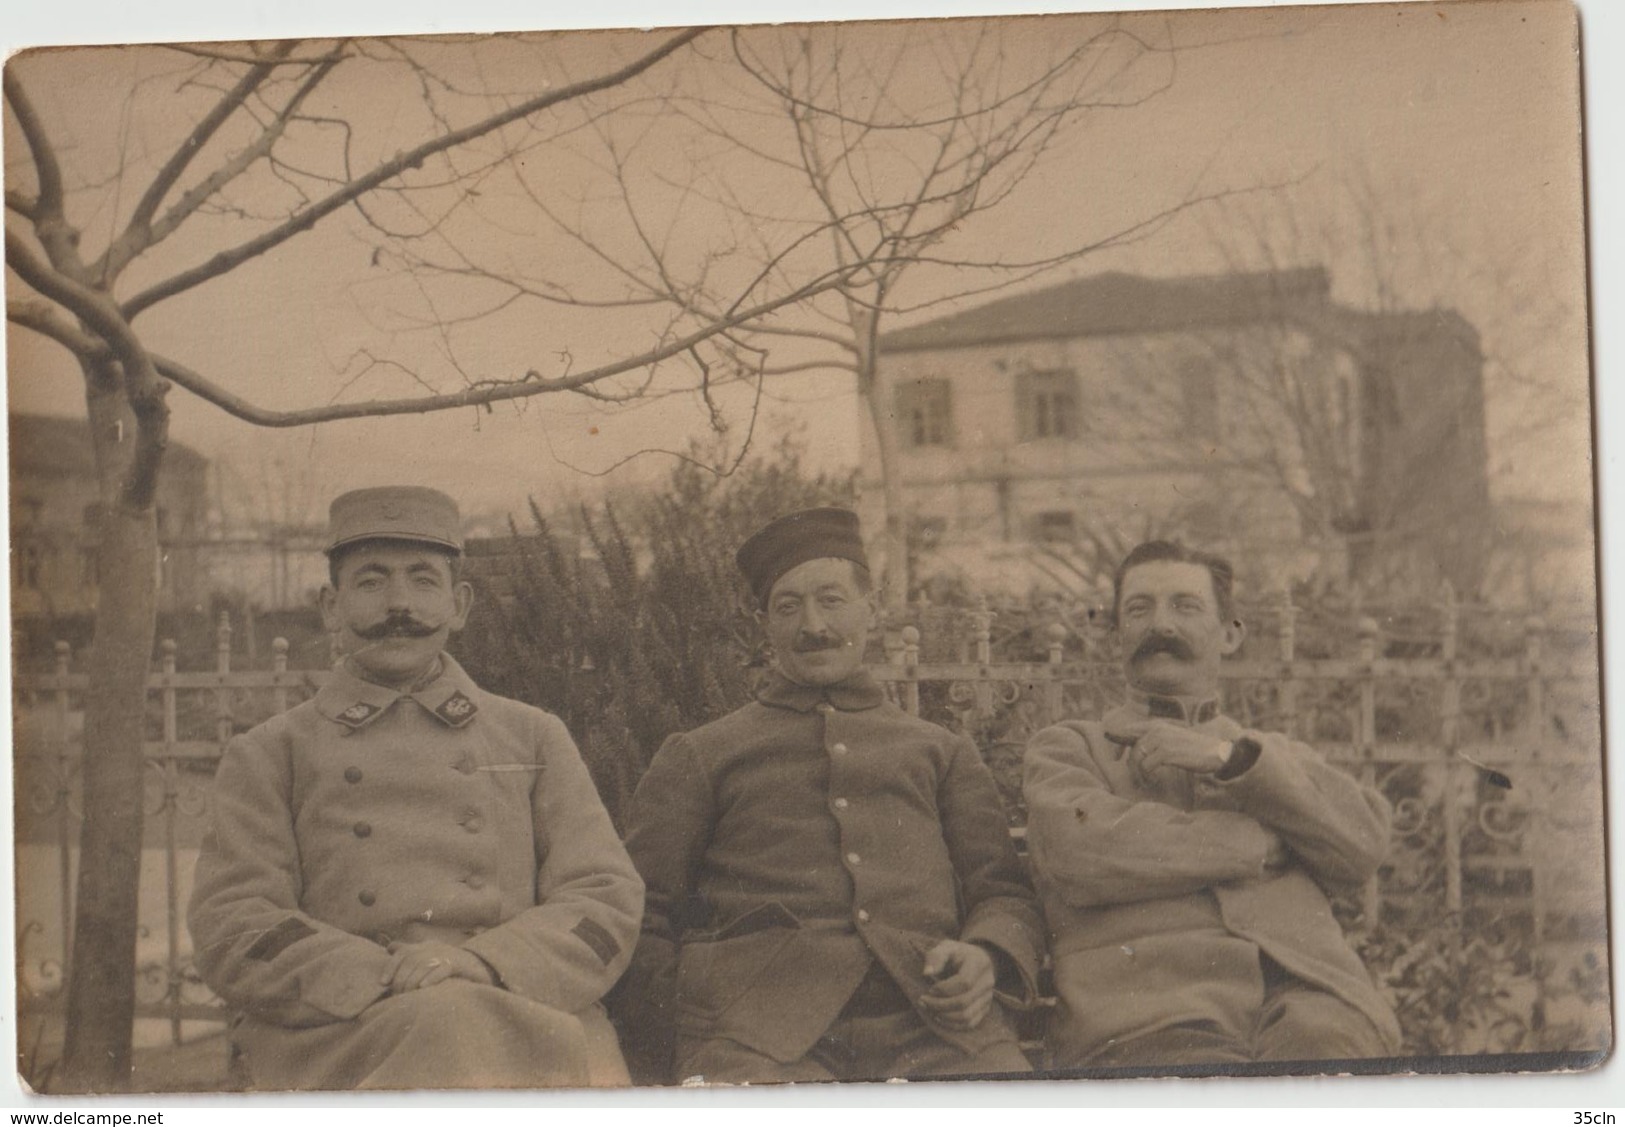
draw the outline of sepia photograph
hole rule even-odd
[[[1039,1080],[1069,1093],[1124,1079],[1585,1072],[1614,1050],[1579,10],[1566,0],[1461,1],[578,29],[349,27],[342,35],[37,46],[5,60],[4,93],[16,1080],[23,1096],[563,1090]]]

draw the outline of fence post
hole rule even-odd
[[[1443,676],[1440,709],[1440,733],[1445,759],[1445,781],[1443,805],[1447,910],[1457,917],[1458,929],[1463,905],[1463,886],[1461,844],[1461,812],[1455,799],[1454,780],[1458,773],[1456,756],[1460,738],[1460,698],[1461,684],[1456,664],[1459,650],[1459,630],[1460,612],[1451,585],[1445,584],[1441,644],[1441,672]]]
[[[1543,635],[1546,627],[1543,617],[1531,614],[1525,621],[1524,628],[1525,657],[1524,662],[1528,692],[1526,730],[1533,759],[1541,757],[1546,734],[1545,697],[1543,677]]]
[[[278,636],[272,641],[272,664],[273,672],[277,677],[277,682],[273,691],[273,698],[277,715],[288,710],[288,689],[281,679],[287,670],[289,643],[286,638]]]
[[[991,662],[991,625],[995,614],[987,609],[986,595],[978,595],[976,610],[972,613],[974,652],[974,658],[979,670],[974,686],[974,699],[978,720],[987,720],[993,713],[993,698],[992,685],[988,678],[988,667]]]
[[[223,745],[228,742],[233,733],[233,727],[230,706],[229,676],[231,671],[231,651],[232,629],[229,613],[222,610],[216,632],[216,658],[215,671],[219,676],[219,687],[216,691],[216,733],[219,743]]]
[[[1544,620],[1540,615],[1529,615],[1525,621],[1525,662],[1528,697],[1526,737],[1532,771],[1540,771],[1547,730],[1546,713],[1546,696],[1542,677]],[[1533,941],[1538,946],[1544,942],[1545,884],[1540,853],[1532,849],[1529,855],[1531,885]],[[1555,797],[1559,787],[1551,787],[1544,792]],[[1525,832],[1533,828],[1533,819]],[[1545,991],[1542,985],[1543,1001]]]
[[[63,986],[65,998],[67,973],[71,963],[72,939],[74,919],[72,855],[71,761],[71,741],[69,731],[71,704],[68,679],[71,665],[71,646],[66,640],[57,640],[54,645],[57,686],[54,696],[58,738],[57,755],[58,778],[57,783],[59,871]]]
[[[175,754],[178,732],[175,683],[177,644],[172,638],[161,641],[162,666],[161,693],[163,720],[163,754],[158,764],[163,788],[161,809],[164,817],[167,944],[167,966],[165,1001],[170,1008],[170,1024],[172,1044],[181,1044],[180,996],[181,966],[179,947],[180,918],[178,898],[178,761]]]
[[[1044,702],[1046,714],[1043,720],[1044,727],[1058,722],[1063,718],[1064,700],[1064,686],[1061,667],[1064,655],[1064,644],[1068,631],[1061,622],[1053,622],[1047,627],[1048,645],[1048,679],[1044,689]]]
[[[1375,788],[1376,784],[1374,757],[1377,734],[1376,719],[1376,664],[1379,627],[1375,619],[1369,616],[1361,616],[1357,627],[1358,635],[1360,698],[1356,737],[1357,752],[1361,761],[1359,777],[1367,786]],[[1377,879],[1374,875],[1362,889],[1362,916],[1367,927],[1375,927],[1380,921],[1380,892]]]
[[[1289,587],[1282,587],[1279,598],[1280,607],[1278,633],[1279,657],[1281,664],[1279,677],[1281,722],[1283,731],[1290,737],[1296,738],[1298,734],[1298,687],[1294,665],[1295,659],[1296,621],[1297,612]]]
[[[903,707],[910,715],[919,716],[920,704],[918,674],[920,632],[917,627],[910,625],[904,627],[901,632],[903,643],[903,663],[905,678],[903,689]]]
[[[1460,991],[1465,975],[1464,951],[1465,939],[1462,842],[1462,813],[1455,784],[1462,771],[1457,756],[1460,740],[1460,702],[1461,682],[1457,665],[1459,649],[1460,610],[1452,585],[1444,584],[1440,646],[1442,683],[1440,706],[1440,737],[1442,745],[1444,778],[1441,805],[1444,833],[1444,861],[1446,886],[1446,907],[1449,930],[1445,940],[1451,963],[1451,977]],[[1476,795],[1470,799],[1476,806]]]

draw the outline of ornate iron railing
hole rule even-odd
[[[1605,1042],[1607,1016],[1600,729],[1596,653],[1585,645],[1548,653],[1544,621],[1524,620],[1515,644],[1461,646],[1462,608],[1445,603],[1425,644],[1410,635],[1401,654],[1372,617],[1357,620],[1345,655],[1300,657],[1294,607],[1277,605],[1274,655],[1233,661],[1223,669],[1227,711],[1250,726],[1289,732],[1386,793],[1395,809],[1392,858],[1359,898],[1339,906],[1346,925],[1401,1014],[1409,1049],[1418,1053],[1586,1049]],[[150,682],[146,857],[143,874],[137,1017],[166,1020],[176,1041],[185,1022],[226,1016],[193,970],[181,915],[214,767],[228,737],[314,693],[326,674],[287,670],[287,643],[275,641],[270,670],[233,670],[230,625],[222,618],[213,670],[178,672],[171,642]],[[902,707],[974,736],[998,776],[1018,840],[1025,831],[1019,784],[1022,746],[1034,730],[1064,717],[1098,715],[1122,694],[1120,675],[1096,637],[1081,640],[1057,624],[1046,631],[1047,661],[995,662],[988,612],[972,611],[960,661],[922,662],[920,632],[912,626],[891,632],[879,676]],[[59,643],[54,671],[15,676],[20,1006],[26,1013],[60,1006],[70,946],[81,752],[77,723],[88,682]]]

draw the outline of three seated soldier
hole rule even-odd
[[[1384,852],[1387,811],[1379,797],[1285,736],[1244,730],[1217,711],[1218,666],[1244,635],[1230,615],[1229,566],[1171,544],[1142,544],[1118,569],[1116,609],[1132,700],[1099,722],[1068,722],[1036,735],[1026,757],[1030,852],[1044,912],[1015,853],[992,777],[972,742],[893,706],[863,663],[878,612],[855,514],[814,508],[770,522],[737,552],[773,662],[757,700],[697,730],[668,738],[635,791],[623,848],[564,725],[549,713],[481,691],[443,648],[466,619],[473,594],[460,577],[461,530],[455,502],[432,489],[392,487],[347,493],[333,502],[322,615],[347,655],[313,699],[233,740],[221,763],[189,916],[200,974],[239,1015],[231,1035],[252,1086],[262,1088],[538,1087],[625,1084],[630,1078],[600,1001],[613,985],[620,1034],[653,1081],[746,1082],[1022,1074],[1030,1069],[1009,1014],[1035,1004],[1047,915],[1059,1002],[1048,1051],[1055,1067],[1142,1066],[1385,1055],[1397,1047],[1397,1027],[1332,918],[1324,889],[1365,879]]]

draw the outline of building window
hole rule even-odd
[[[949,380],[938,378],[921,378],[902,381],[897,388],[896,399],[901,441],[905,447],[949,446],[952,442],[951,388]]]
[[[1048,511],[1038,513],[1034,521],[1034,537],[1041,543],[1053,543],[1070,542],[1076,538],[1076,515],[1070,511]]]
[[[1017,394],[1022,440],[1054,438],[1075,439],[1080,435],[1080,417],[1077,378],[1073,371],[1066,369],[1020,372],[1017,376]]]

